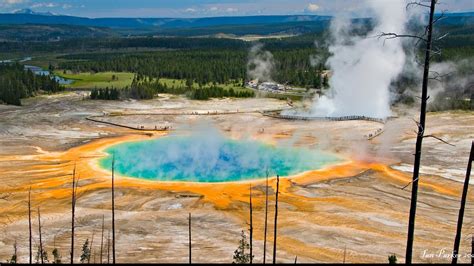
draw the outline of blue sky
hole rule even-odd
[[[206,17],[219,16],[264,15],[299,14],[308,14],[329,15],[337,12],[346,11],[356,15],[362,15],[366,12],[361,0],[222,0],[218,1],[214,0],[0,0],[0,12],[10,12],[18,9],[29,8],[35,11],[89,17]],[[451,12],[474,11],[474,0],[442,0],[443,5],[439,8],[445,9]]]

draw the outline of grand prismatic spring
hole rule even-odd
[[[271,173],[277,173],[282,176],[288,176],[298,174],[306,171],[319,169],[327,165],[340,162],[339,158],[334,155],[306,148],[286,147],[280,147],[253,140],[233,140],[218,136],[192,135],[194,136],[169,136],[151,140],[121,143],[111,147],[105,151],[110,155],[100,161],[100,165],[106,169],[111,169],[112,157],[115,157],[116,172],[124,176],[141,178],[150,180],[169,181],[221,182],[237,181],[262,178]]]

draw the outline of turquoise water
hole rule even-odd
[[[24,68],[26,70],[30,70],[36,75],[47,76],[51,76],[51,78],[53,78],[61,85],[68,85],[73,83],[75,81],[73,80],[65,79],[59,76],[55,75],[51,75],[51,73],[49,70],[45,70],[40,67],[28,65],[25,65]],[[28,57],[19,62],[23,62],[31,60],[31,58],[28,58]],[[1,60],[0,62],[1,64]]]
[[[170,136],[144,141],[123,143],[110,147],[106,151],[109,155],[99,161],[102,168],[111,169],[112,155],[115,154],[115,171],[124,176],[140,178],[149,180],[170,181],[217,182],[239,181],[260,178],[265,178],[267,169],[270,171],[270,175],[291,176],[305,171],[319,169],[327,165],[336,163],[342,160],[331,154],[302,148],[286,147],[278,147],[257,141],[243,140],[237,141],[214,135],[204,136]]]

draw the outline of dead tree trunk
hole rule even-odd
[[[100,250],[100,264],[104,263],[103,262],[103,247],[104,231],[104,216],[103,214],[102,225],[101,239]]]
[[[437,0],[431,0],[429,23],[427,27],[427,35],[424,68],[422,90],[420,116],[418,124],[418,131],[417,135],[414,165],[412,183],[411,203],[410,208],[407,239],[406,256],[405,263],[410,264],[412,263],[412,257],[414,236],[417,199],[419,176],[419,172],[421,161],[422,145],[425,129],[426,110],[428,95],[428,86],[430,62],[432,43],[432,35],[435,7]]]
[[[75,215],[76,195],[76,179],[75,175],[76,173],[76,165],[74,165],[73,173],[72,178],[72,190],[71,209],[71,244],[70,259],[70,263],[73,264],[74,262],[74,241],[75,221]]]
[[[253,216],[252,195],[252,186],[250,185],[250,196],[249,206],[250,226],[249,230],[250,242],[250,264],[254,263],[253,262]]]
[[[115,191],[114,184],[114,173],[115,159],[115,155],[113,155],[112,164],[112,263],[115,264],[116,262],[115,243],[115,204],[114,189]]]
[[[91,255],[92,257],[94,253],[93,250],[93,245],[95,233],[95,231],[93,230],[91,239],[90,248],[90,253],[87,259],[89,265],[90,263]]]
[[[188,238],[189,244],[188,242],[189,252],[189,264],[193,263],[192,262],[192,244],[191,240],[192,242],[191,233],[191,213],[189,213],[188,222]]]
[[[265,212],[264,231],[264,238],[263,257],[263,264],[267,263],[266,262],[266,253],[267,235],[267,229],[268,211],[268,176],[269,174],[267,170],[266,177],[266,181],[265,200]]]
[[[15,238],[14,247],[14,253],[12,257],[12,262],[14,258],[14,263],[17,264],[19,260],[18,258],[17,249],[17,241]]]
[[[110,229],[108,230],[107,241],[107,264],[110,264]]]
[[[346,254],[347,248],[345,245],[344,249],[343,262],[344,265],[346,261]]]
[[[276,264],[276,259],[277,241],[277,227],[278,209],[278,202],[279,184],[279,175],[277,175],[277,180],[275,198],[275,208],[274,227],[274,234],[273,253],[273,264]]]
[[[465,206],[467,198],[468,189],[470,180],[470,177],[472,162],[474,159],[474,140],[471,145],[471,149],[468,163],[467,168],[465,181],[464,183],[462,195],[461,202],[458,219],[457,228],[454,244],[453,253],[452,264],[456,264],[457,263],[460,244],[461,239],[462,227],[464,215]]]
[[[38,221],[39,239],[39,255],[41,259],[41,264],[44,264],[43,247],[42,240],[41,223],[40,208],[38,205]]]
[[[473,234],[471,241],[471,265],[474,265],[474,236]]]
[[[31,213],[31,185],[29,189],[28,205],[28,209],[29,225],[29,264],[32,264],[32,230]]]

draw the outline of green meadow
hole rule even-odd
[[[121,89],[131,85],[134,75],[133,73],[121,72],[116,72],[82,73],[71,73],[69,72],[65,73],[62,71],[55,71],[55,74],[66,79],[75,80],[72,84],[66,86],[70,88],[81,89],[87,89],[112,87]]]
[[[169,87],[173,87],[173,86],[177,87],[181,87],[186,86],[186,80],[184,79],[176,79],[164,78],[160,78],[159,80],[161,84],[163,84]],[[226,84],[215,84],[218,86],[224,88],[222,89],[230,90],[231,88],[235,91],[244,91],[248,90],[248,89],[241,86],[242,82],[243,81],[230,81]],[[194,81],[192,87],[196,89],[200,88],[199,87],[199,84],[195,82]],[[210,87],[214,84],[211,83],[207,83],[209,84],[205,84],[201,87]]]

